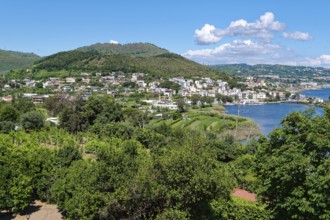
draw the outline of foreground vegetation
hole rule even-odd
[[[18,124],[22,127],[16,131],[3,129],[0,137],[0,211],[21,212],[32,200],[39,199],[57,204],[67,219],[329,219],[330,215],[329,187],[330,181],[330,148],[330,109],[326,108],[323,116],[314,116],[312,110],[290,114],[282,122],[283,127],[272,132],[268,138],[263,137],[243,145],[235,141],[233,136],[218,138],[211,129],[191,129],[168,125],[166,121],[153,124],[146,121],[145,113],[132,108],[124,108],[114,100],[106,96],[91,97],[86,101],[79,99],[64,99],[60,96],[56,96],[45,103],[46,113],[20,100],[15,100],[12,104],[0,105],[0,120],[2,124]],[[254,202],[232,197],[231,193],[234,188],[242,188],[258,194],[258,201]],[[39,123],[39,117],[45,115],[60,115],[60,127]]]

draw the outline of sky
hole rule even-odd
[[[197,62],[204,64],[229,64],[236,63],[259,64],[281,64],[330,67],[330,25],[329,0],[199,0],[72,0],[0,0],[0,49],[27,52],[33,52],[41,56],[46,56],[57,52],[70,50],[96,43],[118,43],[122,44],[138,42],[148,42],[182,55]]]

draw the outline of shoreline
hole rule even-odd
[[[297,87],[299,88],[296,87],[291,89],[287,89],[291,92],[293,92],[300,93],[304,91],[315,90],[327,89],[330,88],[330,84],[325,84],[327,85],[322,85],[315,87],[301,88]]]

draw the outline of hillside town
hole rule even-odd
[[[172,109],[178,108],[173,101],[173,97],[183,97],[187,104],[192,104],[191,97],[210,97],[211,102],[217,102],[220,104],[261,104],[267,102],[298,102],[321,103],[325,101],[317,97],[306,97],[299,94],[299,90],[287,84],[273,83],[268,82],[264,79],[260,79],[251,76],[247,77],[244,82],[240,82],[241,88],[232,87],[231,89],[227,82],[219,79],[213,79],[209,77],[193,77],[189,79],[182,77],[175,77],[167,79],[151,80],[146,80],[146,74],[141,72],[139,73],[126,74],[122,72],[113,72],[108,74],[98,73],[90,74],[92,73],[81,72],[79,77],[65,77],[67,78],[52,77],[42,80],[37,80],[30,78],[26,78],[22,80],[11,80],[6,84],[3,85],[2,92],[4,95],[0,98],[4,101],[10,101],[14,98],[10,94],[13,89],[19,88],[23,91],[33,91],[31,92],[23,92],[23,96],[30,99],[35,103],[43,103],[46,98],[54,94],[80,94],[86,99],[94,93],[105,93],[113,97],[128,96],[137,93],[151,94],[160,98],[153,100],[152,104],[161,107]],[[313,82],[305,82],[301,84],[299,89],[308,89],[318,87],[317,83]],[[164,87],[164,82],[171,82],[166,84]]]

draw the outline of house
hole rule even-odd
[[[9,96],[4,96],[2,97],[2,101],[9,102],[11,102],[13,98],[12,95],[7,95]]]
[[[233,190],[232,194],[233,196],[241,198],[247,200],[255,202],[257,201],[257,197],[256,194],[252,193],[249,192],[243,189],[242,189],[237,188]]]
[[[33,96],[32,98],[32,102],[36,104],[37,103],[44,103],[44,102],[46,98],[45,96]]]
[[[131,78],[131,82],[137,82],[135,81],[140,80],[144,78],[144,73],[133,73]]]
[[[91,80],[90,78],[82,78],[82,82],[89,84]]]
[[[256,97],[257,99],[261,99],[262,100],[267,98],[266,93],[264,92],[258,92]]]
[[[153,104],[154,107],[164,108],[167,108],[171,110],[177,110],[178,108],[176,104],[171,102],[160,101]]]
[[[175,93],[176,92],[171,89],[166,89],[163,91],[163,95],[166,96],[170,97],[174,95]]]
[[[146,87],[147,84],[143,81],[145,80],[137,80],[136,83],[139,87]]]
[[[84,76],[89,76],[91,74],[84,72],[83,72],[79,75]]]
[[[75,83],[76,81],[76,79],[72,77],[68,77],[65,79],[66,83]]]
[[[61,88],[62,91],[65,92],[73,92],[73,88],[69,85],[63,85]]]

